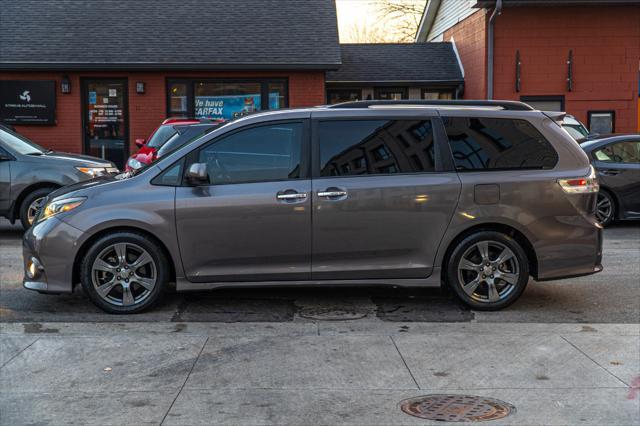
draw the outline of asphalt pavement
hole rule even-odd
[[[497,312],[477,312],[470,310],[437,289],[409,289],[389,287],[337,287],[229,289],[181,294],[168,293],[160,304],[150,312],[126,317],[127,322],[165,321],[172,322],[280,322],[326,320],[374,320],[384,322],[453,322],[640,323],[640,221],[618,223],[605,230],[603,272],[591,276],[540,283],[531,281],[519,301],[507,309]],[[105,314],[90,303],[79,286],[72,295],[44,295],[22,289],[21,229],[3,220],[0,224],[0,314],[4,322],[99,322],[122,321],[124,317]]]
[[[553,282],[531,282],[521,299],[506,310],[488,313],[471,311],[437,289],[407,289],[388,287],[231,289],[183,294],[169,293],[157,308],[141,315],[111,316],[95,308],[80,291],[71,295],[43,295],[22,289],[21,230],[0,222],[0,425],[159,425],[387,425],[450,424],[461,419],[505,425],[640,425],[640,223],[620,223],[605,230],[604,271],[598,275]]]

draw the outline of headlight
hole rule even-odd
[[[127,160],[127,164],[130,168],[134,169],[138,169],[143,167],[144,166],[141,162],[134,158],[129,158],[128,162]]]
[[[74,197],[76,198],[71,198],[54,201],[47,203],[39,217],[37,221],[43,221],[57,214],[67,212],[76,208],[82,204],[86,199],[86,197]]]
[[[105,175],[109,173],[107,168],[103,167],[76,167],[76,169],[92,177],[96,177]]]

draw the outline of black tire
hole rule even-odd
[[[97,240],[90,246],[81,263],[80,271],[81,283],[85,292],[96,306],[109,313],[116,314],[134,314],[142,312],[150,308],[159,301],[167,286],[169,279],[169,272],[168,261],[162,249],[155,240],[143,234],[134,232],[119,231],[107,235]],[[144,299],[129,306],[120,306],[103,298],[94,286],[93,265],[99,255],[112,246],[119,243],[132,244],[127,247],[137,247],[146,251],[152,259],[155,269],[155,287],[147,293]],[[113,291],[117,292],[119,286],[115,286]],[[132,278],[132,285],[136,279]],[[121,299],[124,303],[124,295]],[[120,286],[121,294],[123,289]],[[141,292],[145,291],[140,287]]]
[[[19,207],[18,215],[22,225],[25,230],[29,228],[33,224],[29,222],[28,214],[29,206],[37,199],[45,197],[55,190],[57,188],[51,187],[46,187],[37,189],[26,195],[26,196],[22,201]]]
[[[456,245],[451,254],[446,273],[446,280],[448,285],[463,303],[475,310],[490,311],[500,310],[514,303],[521,295],[525,289],[529,279],[529,265],[527,255],[519,243],[508,235],[494,231],[479,231],[466,237]],[[463,289],[463,279],[470,283],[476,278],[480,280],[484,276],[482,271],[459,269],[463,256],[472,256],[478,260],[470,262],[480,267],[487,267],[489,271],[493,268],[493,261],[497,260],[504,247],[508,248],[512,255],[507,262],[494,266],[498,269],[495,280],[492,272],[488,272],[486,276],[498,290],[499,300],[495,301],[489,301],[489,283],[482,281],[477,286],[478,295],[472,291],[472,296]],[[480,252],[476,245],[484,242],[488,242],[490,266],[479,259]],[[511,284],[499,278],[498,273],[508,273],[517,271],[517,278],[511,278],[515,282]],[[486,301],[483,297],[482,292],[486,293]]]
[[[597,195],[597,204],[596,208],[597,210],[596,217],[602,226],[607,226],[611,224],[615,219],[617,214],[615,201],[612,195],[606,190],[601,189]],[[601,203],[607,203],[610,208],[609,213],[607,214],[601,210],[598,213],[598,209],[600,209],[603,207]]]

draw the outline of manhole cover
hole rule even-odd
[[[327,305],[304,307],[299,312],[299,316],[307,319],[331,321],[344,320],[351,320],[364,318],[368,315],[368,311],[360,309],[355,306],[347,304],[342,305]]]
[[[433,394],[404,400],[400,404],[402,411],[410,415],[424,419],[439,421],[454,422],[476,422],[500,419],[505,417],[516,411],[515,406],[496,399],[476,396],[464,395],[442,394]]]

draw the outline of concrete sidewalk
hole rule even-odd
[[[640,324],[563,324],[389,323],[358,321],[314,321],[283,323],[25,323],[2,323],[0,338],[0,425],[39,424],[190,424],[356,424],[361,425],[430,424],[399,410],[401,400],[423,395],[448,393],[497,398],[515,406],[516,412],[505,418],[487,424],[632,425],[640,424],[640,392],[636,391],[640,373]]]

